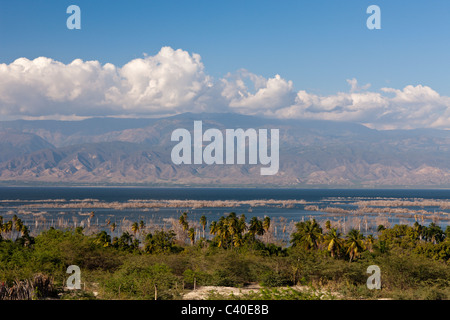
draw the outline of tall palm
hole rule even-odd
[[[3,229],[6,234],[11,233],[12,233],[13,227],[13,223],[11,220],[9,221],[4,224],[4,228]],[[11,236],[12,238],[12,235]]]
[[[420,225],[416,220],[415,223],[413,225],[414,236],[417,235],[417,238],[420,240],[422,240],[423,236],[423,233],[424,229],[422,225]]]
[[[346,243],[347,249],[347,254],[349,255],[350,261],[350,262],[355,258],[359,257],[359,255],[366,249],[363,239],[364,241],[364,236],[358,230],[354,229],[351,229],[347,235]]]
[[[210,226],[210,234],[212,235],[216,235],[218,229],[217,227],[217,223],[216,221],[212,221],[211,225]]]
[[[235,236],[239,234],[239,230],[238,226],[239,222],[235,214],[231,214],[227,217],[226,221],[227,227],[227,236],[230,238],[226,240],[233,240]]]
[[[427,237],[429,241],[433,242],[433,244],[436,244],[444,240],[444,233],[440,226],[436,225],[433,221],[428,227],[426,230],[427,230]]]
[[[233,238],[233,246],[237,248],[242,246],[244,243],[244,239],[241,233],[236,233]]]
[[[139,224],[136,222],[134,222],[131,227],[131,231],[133,232],[134,236],[135,238],[136,236],[136,234],[139,230]]]
[[[15,213],[12,218],[12,224],[10,229],[11,235],[11,240],[12,240],[14,236],[14,232],[12,231],[16,230],[16,226],[17,222],[19,219],[17,215]]]
[[[215,236],[215,238],[218,242],[218,247],[221,247],[223,242],[222,236],[223,232],[223,220],[222,222],[219,218],[219,222],[215,221],[212,221],[210,227],[210,234]]]
[[[375,241],[375,240],[374,236],[370,234],[370,235],[367,236],[365,244],[366,244],[366,246],[371,253],[373,250],[373,245]]]
[[[98,234],[97,235],[95,239],[94,238],[94,243],[98,245],[100,245],[104,247],[108,247],[111,243],[111,237],[104,231],[102,231]]]
[[[200,223],[202,227],[203,233],[203,238],[205,238],[205,231],[207,223],[207,219],[205,215],[202,215],[200,218]]]
[[[236,219],[237,217],[236,213],[234,212],[230,212],[228,216],[227,217],[227,218],[232,219]]]
[[[191,242],[192,247],[193,246],[195,242],[195,239],[196,233],[194,228],[190,228],[188,231],[188,236]]]
[[[227,244],[229,239],[229,232],[228,223],[227,219],[223,216],[221,216],[217,224],[217,234],[219,242],[218,241],[218,246],[227,248]]]
[[[238,222],[238,232],[242,234],[243,233],[247,230],[246,218],[245,214],[243,214],[239,217]]]
[[[133,241],[131,235],[127,232],[129,231],[124,231],[126,232],[123,232],[119,240],[126,246],[132,245],[131,244]]]
[[[184,231],[185,231],[190,228],[189,227],[187,219],[187,212],[183,212],[183,213],[179,218],[179,222],[181,226],[182,226]]]
[[[21,219],[20,218],[16,220],[14,224],[14,228],[16,232],[17,231],[18,234],[21,233],[22,227],[23,227],[23,223]]]
[[[29,228],[25,225],[23,224],[20,230],[21,236],[24,237],[29,235]]]
[[[110,224],[110,227],[111,233],[114,233],[115,230],[117,225],[116,226],[116,222],[112,222],[114,223]]]
[[[255,240],[257,234],[258,235],[262,235],[264,234],[264,230],[262,224],[262,222],[256,217],[252,217],[252,218],[250,221],[250,225],[248,229],[248,233],[249,233],[252,240]]]
[[[31,245],[32,241],[32,240],[29,235],[29,228],[25,225],[23,223],[21,231],[21,235],[24,240],[23,246],[28,247]]]
[[[266,216],[263,221],[263,224],[262,225],[266,233],[267,232],[268,232],[269,229],[271,224],[271,220],[270,217]]]
[[[219,241],[217,245],[219,247],[223,247],[225,241],[224,240],[226,237],[227,229],[227,224],[224,216],[223,216],[221,217],[220,217],[216,224],[216,232],[217,238]]]
[[[339,232],[334,228],[333,227],[325,237],[327,248],[327,249],[331,254],[332,257],[339,256],[340,253],[344,245],[343,241],[341,237],[341,233]]]
[[[297,229],[297,233],[294,235],[294,239],[304,245],[308,249],[317,249],[320,241],[323,238],[322,229],[315,219],[313,219],[305,222],[301,222],[296,225]]]

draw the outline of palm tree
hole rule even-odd
[[[228,216],[227,217],[227,218],[232,219],[236,219],[237,217],[235,212],[230,212]]]
[[[97,235],[95,239],[94,238],[94,243],[98,245],[100,245],[104,247],[108,247],[111,243],[111,237],[104,231],[102,231],[98,234]]]
[[[265,242],[269,242],[269,230],[271,226],[271,221],[270,217],[266,216],[265,216],[262,222],[262,226],[265,234],[264,240]]]
[[[218,238],[219,242],[218,243],[218,247],[227,247],[227,241],[229,238],[229,233],[228,224],[226,218],[223,216],[222,215],[217,223],[217,231],[216,231]]]
[[[361,252],[365,250],[366,248],[363,241],[364,237],[358,230],[354,229],[351,229],[347,235],[346,246],[347,244],[347,254],[348,254],[350,258],[350,262],[355,258],[359,256]]]
[[[116,223],[114,222],[110,225],[110,229],[112,233],[115,231],[116,227]]]
[[[126,232],[123,232],[120,238],[123,242],[123,243],[128,245],[132,243],[132,238],[128,231],[124,231]]]
[[[260,236],[264,234],[264,230],[262,222],[256,217],[252,217],[251,221],[250,219],[250,224],[248,233],[249,233],[252,240],[254,240],[256,239],[256,235],[260,235]]]
[[[232,240],[233,246],[237,248],[242,246],[244,243],[244,239],[241,233],[236,233],[233,238]]]
[[[212,235],[216,235],[216,234],[218,230],[217,226],[217,222],[216,221],[212,221],[211,225],[210,226],[210,234]]]
[[[188,231],[188,236],[191,242],[192,247],[193,246],[195,242],[195,239],[196,233],[194,228],[190,228]]]
[[[319,241],[323,238],[322,229],[315,219],[313,219],[305,222],[301,222],[297,223],[296,228],[297,228],[297,232],[293,234],[293,240],[294,244],[299,243],[303,244],[308,249],[318,249]]]
[[[434,244],[436,244],[444,240],[444,233],[442,229],[437,225],[433,222],[426,228],[426,232],[427,240],[428,240]]]
[[[135,238],[136,236],[136,234],[139,230],[139,226],[137,222],[134,222],[131,227],[131,231],[133,232],[134,236]]]
[[[375,241],[375,240],[374,236],[370,234],[370,235],[367,236],[366,241],[366,245],[369,251],[372,252],[373,252],[373,245]]]
[[[339,232],[334,228],[330,230],[330,231],[325,237],[327,246],[327,250],[330,252],[332,257],[336,256],[335,255],[339,256],[341,251],[343,247],[343,241],[341,238],[341,233]]]
[[[205,238],[205,231],[207,223],[207,219],[205,215],[202,215],[200,218],[200,223],[202,227],[203,233],[203,238]]]
[[[417,235],[417,238],[420,240],[422,240],[423,236],[423,233],[424,229],[422,225],[420,225],[416,220],[415,223],[413,225],[414,237]]]
[[[240,233],[244,233],[247,229],[246,218],[245,214],[243,214],[239,217],[238,222],[238,232]]]
[[[13,227],[13,223],[12,221],[8,221],[5,225],[4,223],[4,232],[7,234],[11,232],[12,233]],[[12,239],[12,234],[11,236]]]
[[[230,237],[227,240],[228,243],[228,240],[233,240],[235,236],[239,234],[239,226],[238,228],[239,222],[234,212],[233,212],[229,214],[230,215],[226,218],[227,232],[227,237]]]
[[[328,231],[331,230],[331,224],[330,220],[327,220],[325,224],[326,231],[327,229]]]
[[[213,221],[211,222],[210,229],[210,234],[215,236],[215,239],[218,240],[218,247],[221,247],[223,242],[222,240],[223,234],[223,223],[222,219],[219,219],[219,222]]]
[[[144,231],[146,226],[144,221],[142,219],[139,223],[139,230],[143,231],[143,229]]]
[[[20,230],[21,235],[22,237],[30,235],[29,234],[29,228],[25,225],[23,224]]]
[[[32,240],[29,235],[29,230],[27,226],[25,225],[23,225],[21,231],[22,238],[24,239],[23,245],[26,247],[28,247],[32,244]]]
[[[262,225],[266,233],[267,232],[268,232],[269,229],[271,224],[271,220],[270,217],[266,216],[263,221],[263,224]]]
[[[318,248],[319,242],[322,238],[323,237],[322,230],[322,229],[315,219],[311,220],[313,221],[310,220],[306,222],[305,229],[304,228],[305,235],[304,239],[307,243],[309,248]]]
[[[12,223],[10,228],[11,236],[11,240],[12,240],[14,236],[14,232],[12,231],[16,230],[16,226],[17,222],[19,219],[17,215],[15,213],[12,218]]]
[[[189,227],[187,220],[187,213],[185,212],[180,216],[179,221],[180,225],[182,225],[184,231],[185,231],[190,228]]]
[[[23,223],[21,219],[20,218],[16,219],[16,220],[14,224],[14,229],[17,231],[18,235],[21,231],[23,226]]]

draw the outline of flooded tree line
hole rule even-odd
[[[36,235],[50,227],[60,229],[83,227],[86,234],[94,234],[104,230],[114,237],[126,232],[136,233],[135,223],[139,223],[141,227],[139,230],[141,234],[150,233],[156,230],[174,230],[177,240],[188,241],[188,231],[183,229],[178,222],[179,215],[184,212],[189,213],[189,225],[195,241],[203,237],[211,240],[211,221],[234,211],[240,215],[253,215],[262,220],[266,217],[270,217],[271,223],[261,240],[267,243],[276,242],[282,245],[288,243],[291,235],[295,230],[295,223],[315,219],[323,229],[328,222],[331,227],[344,234],[353,228],[365,234],[374,234],[380,225],[388,227],[394,224],[412,225],[416,222],[423,224],[430,223],[440,224],[443,228],[449,224],[449,218],[450,200],[416,199],[393,199],[327,198],[320,201],[262,199],[248,200],[151,200],[130,199],[123,202],[115,201],[109,202],[96,199],[0,200],[0,215],[6,217],[19,217],[21,222],[26,225],[30,234]],[[2,231],[3,236],[16,237],[20,235],[20,230],[15,233]],[[203,214],[207,221],[204,225],[198,218]],[[271,212],[263,212],[267,208],[271,208]],[[213,211],[203,211],[209,208]]]

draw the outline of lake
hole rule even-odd
[[[425,225],[434,222],[445,228],[449,224],[450,202],[450,190],[414,189],[277,189],[223,188],[154,188],[124,187],[113,188],[105,187],[0,187],[0,215],[9,220],[15,214],[25,222],[35,234],[42,230],[51,226],[58,228],[82,226],[94,232],[101,230],[109,230],[109,224],[115,222],[118,227],[114,235],[129,229],[132,222],[142,220],[150,228],[167,228],[176,227],[177,220],[182,212],[187,212],[191,225],[197,229],[197,235],[201,234],[199,219],[202,215],[206,216],[209,223],[230,212],[234,212],[238,215],[245,214],[248,222],[253,215],[262,218],[268,215],[272,221],[272,232],[277,238],[287,240],[297,221],[314,218],[323,225],[329,219],[333,226],[346,233],[350,228],[357,228],[364,233],[375,233],[377,225],[411,224],[417,221]]]

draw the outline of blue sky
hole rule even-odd
[[[53,1],[27,0],[8,1],[0,0],[0,115],[5,119],[35,117],[85,117],[99,115],[127,116],[172,114],[189,111],[227,111],[285,118],[348,120],[383,129],[428,127],[450,129],[450,1],[439,0],[419,1],[387,0],[316,0],[312,1],[290,0],[178,0],[143,1],[139,0],[57,0]],[[67,7],[73,3],[81,8],[81,30],[67,30]],[[367,8],[374,4],[381,8],[381,30],[369,30],[366,26]],[[70,64],[76,59],[83,59],[80,63]]]
[[[409,84],[427,84],[442,94],[450,94],[450,64],[448,56],[450,43],[450,1],[352,0],[348,1],[250,0],[212,1],[208,0],[116,1],[88,0],[58,1],[2,1],[0,3],[0,62],[9,63],[19,57],[35,58],[45,56],[67,63],[76,58],[112,63],[120,66],[144,53],[156,54],[162,46],[169,46],[200,54],[208,74],[216,78],[242,68],[266,77],[280,74],[284,79],[292,80],[295,88],[325,94],[348,89],[346,79],[357,78],[360,83],[371,83],[374,89],[389,86],[401,88]],[[382,13],[382,30],[371,30],[366,29],[366,8],[373,3],[379,5]],[[64,26],[68,15],[65,11],[70,4],[79,5],[82,11],[82,30],[69,30]]]

